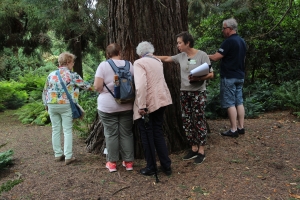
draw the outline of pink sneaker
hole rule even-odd
[[[113,172],[117,171],[116,168],[116,162],[107,162],[106,164],[106,168],[111,172]]]
[[[123,160],[122,165],[127,168],[125,169],[129,171],[132,170],[133,170],[133,162],[129,161],[130,162],[124,161]]]

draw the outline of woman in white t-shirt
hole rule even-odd
[[[114,91],[114,78],[115,72],[107,61],[102,61],[97,69],[95,76],[94,86],[96,91],[100,93],[97,99],[97,105],[98,113],[102,121],[104,128],[104,132],[106,143],[107,155],[107,159],[106,168],[111,172],[117,171],[116,167],[116,163],[119,159],[119,154],[121,154],[123,160],[122,165],[128,170],[133,170],[134,151],[132,127],[133,123],[133,103],[122,104],[118,104],[108,89],[112,92]],[[106,49],[106,54],[107,58],[112,60],[117,67],[125,67],[125,60],[121,60],[121,46],[115,43],[109,44]],[[133,66],[129,61],[130,67],[130,71],[133,76]]]

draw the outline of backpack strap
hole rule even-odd
[[[115,65],[115,64],[112,59],[108,59],[107,62],[108,62],[115,73],[116,75],[116,71],[120,69]],[[124,69],[128,70],[131,68],[129,68],[130,66],[128,61],[126,60],[125,59],[125,64]],[[104,85],[113,97],[115,98],[114,94],[112,92],[107,86],[104,82]]]
[[[107,62],[108,62],[115,73],[119,70],[119,67],[117,67],[112,59],[108,59]],[[121,68],[125,68],[124,69],[129,71],[130,69],[129,61],[125,60],[125,66]]]
[[[117,72],[118,68],[115,64],[112,59],[108,59],[107,62],[108,62],[115,73]]]
[[[113,97],[115,98],[115,97],[111,90],[109,89],[105,83],[104,84],[104,85]]]

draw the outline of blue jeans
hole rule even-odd
[[[223,78],[221,79],[220,88],[220,99],[222,108],[224,108],[235,107],[243,104],[243,96],[242,92],[244,81],[244,79],[239,79],[233,78],[229,79]]]
[[[70,104],[48,104],[48,112],[51,120],[52,128],[52,143],[55,156],[55,157],[59,157],[63,155],[64,154],[65,155],[65,159],[71,159],[73,154],[72,149],[72,141],[73,137],[72,132],[73,121],[71,108]],[[64,151],[62,150],[61,145],[61,130],[63,127],[64,139]]]

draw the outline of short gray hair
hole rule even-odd
[[[224,24],[228,25],[226,26],[231,28],[236,31],[237,31],[238,24],[236,20],[234,18],[231,18],[224,20],[223,23]]]
[[[136,53],[140,56],[142,56],[149,53],[154,53],[154,49],[155,50],[153,45],[150,42],[144,41],[140,43],[139,43],[136,49]]]

